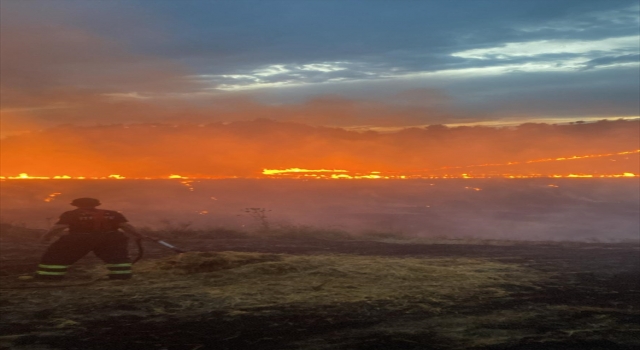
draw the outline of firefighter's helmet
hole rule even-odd
[[[71,205],[79,207],[93,207],[98,206],[102,203],[97,199],[93,198],[76,198],[78,199],[74,199],[71,203]]]

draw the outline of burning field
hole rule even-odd
[[[640,350],[640,146],[638,0],[595,1],[148,1],[0,0],[0,349],[122,350],[537,350]],[[105,262],[92,255],[71,263],[91,247]],[[125,234],[146,239],[143,245],[125,240]],[[70,234],[52,245],[42,243],[59,234]]]
[[[638,338],[640,275],[637,246],[618,244],[479,241],[384,242],[365,236],[329,240],[310,237],[284,238],[263,233],[234,238],[170,236],[173,243],[192,252],[175,255],[161,247],[147,244],[147,258],[135,265],[135,278],[129,281],[102,280],[105,272],[99,261],[92,257],[80,261],[65,282],[36,282],[17,278],[33,270],[40,252],[33,242],[39,231],[4,225],[2,233],[2,349],[457,349],[632,349],[640,345]]]
[[[635,176],[616,178],[577,178],[319,179],[192,179],[179,176],[162,180],[122,179],[6,179],[1,182],[3,217],[0,238],[1,326],[0,349],[232,349],[368,350],[377,349],[473,349],[477,350],[538,349],[636,349],[640,344],[637,335],[640,330],[640,270],[638,242],[638,182]],[[134,266],[134,280],[107,281],[101,261],[90,255],[73,266],[65,282],[40,282],[29,279],[45,247],[36,240],[75,197],[99,196],[105,209],[119,210],[145,234],[165,240],[189,252],[178,254],[152,242],[145,242],[145,257]]]

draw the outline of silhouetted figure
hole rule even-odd
[[[117,211],[96,209],[101,204],[99,200],[92,198],[77,198],[70,203],[78,208],[63,213],[51,229],[41,237],[41,242],[49,242],[53,237],[61,235],[64,230],[68,229],[68,234],[62,236],[48,247],[41,260],[36,273],[36,278],[47,279],[62,279],[66,275],[68,267],[92,251],[99,258],[105,262],[108,269],[110,279],[128,279],[132,277],[132,263],[128,256],[128,237],[118,229],[120,229],[137,237],[141,236],[134,227],[127,223],[127,219]]]

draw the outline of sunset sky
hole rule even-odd
[[[85,170],[74,161],[105,153],[92,146],[84,134],[96,139],[148,139],[126,156],[157,163],[142,146],[197,143],[208,138],[200,132],[170,132],[162,128],[147,132],[150,124],[189,125],[247,122],[208,143],[220,153],[227,143],[236,158],[244,156],[243,147],[259,149],[268,143],[275,161],[261,167],[290,167],[310,157],[323,160],[307,166],[325,167],[354,165],[368,149],[378,149],[381,158],[362,167],[372,171],[378,166],[394,169],[389,160],[402,155],[398,143],[363,137],[367,142],[344,144],[345,135],[331,140],[333,132],[292,127],[289,122],[316,127],[342,128],[346,132],[401,132],[401,128],[440,124],[453,125],[513,126],[529,122],[549,124],[599,120],[636,119],[640,116],[640,5],[637,0],[407,1],[39,1],[2,1],[0,5],[1,121],[5,175],[29,170],[27,164],[16,163],[20,157],[40,159],[34,171],[61,174],[46,164],[64,159]],[[582,151],[574,144],[563,153],[560,145],[547,155],[541,146],[521,154],[506,152],[516,160],[637,150],[637,121],[614,127],[625,136],[601,134],[602,142]],[[293,148],[294,141],[278,149],[276,140],[284,144],[289,131],[314,136],[314,152],[291,154],[296,163],[274,155]],[[247,134],[235,129],[261,127],[256,118],[282,122],[267,139],[252,138],[252,147],[237,141]],[[99,127],[116,124],[140,125],[136,134],[124,134]],[[424,151],[411,153],[411,164],[419,164],[431,146],[417,143]],[[246,170],[247,165],[237,163],[238,174],[259,171],[260,166]],[[103,163],[105,172],[126,170],[131,166],[110,168]],[[319,153],[324,144],[336,146],[334,151]],[[485,149],[508,149],[491,143]],[[530,144],[545,145],[542,139]],[[52,140],[62,141],[52,148]],[[248,152],[260,160],[261,154]],[[399,149],[384,148],[387,143]]]

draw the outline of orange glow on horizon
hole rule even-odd
[[[101,127],[69,127],[49,129],[1,139],[1,175],[13,179],[24,173],[22,179],[38,177],[45,179],[105,179],[118,180],[141,179],[195,180],[202,179],[259,178],[396,179],[409,178],[550,177],[554,175],[622,175],[626,173],[640,174],[640,150],[637,131],[640,121],[606,121],[573,125],[526,124],[510,128],[428,126],[424,128],[409,128],[387,133],[353,131],[345,129],[272,121],[257,120],[200,126],[188,125],[116,125]]]
[[[538,163],[558,161],[576,160],[594,158],[610,157],[615,156],[636,154],[640,153],[640,148],[639,150],[627,151],[620,152],[616,153],[598,154],[578,156],[566,157],[550,158],[546,158],[534,160],[522,161],[516,161],[504,163],[492,163],[480,164],[461,166],[455,166],[441,167],[434,170],[457,169],[479,167],[504,166]]]
[[[394,179],[475,179],[508,178],[512,179],[523,178],[633,178],[640,177],[640,174],[626,172],[622,174],[527,174],[476,174],[472,175],[466,174],[424,175],[379,175],[374,173],[368,174],[355,174],[351,175],[347,174],[305,174],[293,177],[194,177],[190,179],[199,180],[234,179],[280,179],[284,178],[295,179]],[[125,177],[121,176],[117,177],[112,176],[100,177],[85,177],[55,176],[51,177],[35,176],[30,176],[22,173],[21,176],[8,177],[0,176],[0,180],[58,180],[62,179],[81,180],[166,180],[166,177],[159,177],[155,178],[149,177]],[[179,182],[193,192],[193,180]],[[554,185],[548,185],[554,187]]]
[[[298,168],[276,169],[263,169],[260,176],[185,176],[173,174],[168,176],[150,177],[133,177],[116,174],[95,177],[62,175],[48,176],[32,176],[22,172],[16,176],[0,176],[0,180],[64,180],[71,179],[80,180],[84,179],[101,180],[154,180],[163,179],[178,180],[191,191],[195,190],[192,185],[194,179],[265,178],[320,179],[437,179],[460,178],[464,179],[483,178],[625,178],[640,177],[640,175],[633,172],[611,173],[597,173],[593,174],[572,172],[564,173],[487,173],[483,174],[459,173],[452,173],[442,174],[441,170],[461,169],[465,168],[510,166],[524,164],[597,158],[636,154],[640,153],[640,149],[615,153],[599,154],[566,157],[548,158],[534,160],[499,163],[476,164],[463,166],[454,166],[412,171],[394,171],[384,171],[354,172],[342,169],[310,169]]]

